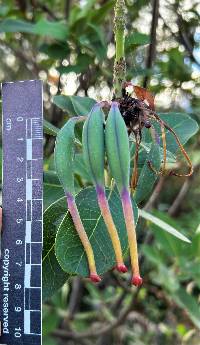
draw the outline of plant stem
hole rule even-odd
[[[114,29],[116,48],[116,53],[114,67],[114,76],[113,80],[114,86],[114,98],[122,97],[121,96],[122,83],[125,81],[126,70],[125,53],[124,51],[125,35],[125,4],[124,0],[116,0],[115,8]]]

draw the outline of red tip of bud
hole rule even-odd
[[[100,276],[95,273],[91,273],[90,276],[90,280],[95,283],[97,283],[101,281],[101,280]]]
[[[119,272],[126,273],[128,271],[127,267],[123,264],[118,264],[116,267],[116,268]]]
[[[143,279],[138,275],[134,276],[132,278],[132,284],[139,287],[140,286],[142,285],[143,281]]]

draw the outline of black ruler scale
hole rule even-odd
[[[3,225],[1,243],[0,278],[0,318],[1,326],[0,345],[41,345],[41,278],[42,270],[41,263],[42,241],[42,225],[43,203],[42,199],[43,183],[43,129],[42,122],[43,118],[42,95],[42,82],[38,80],[12,82],[2,84],[3,134],[3,191],[2,195]]]

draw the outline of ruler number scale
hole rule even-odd
[[[41,263],[42,241],[42,221],[43,207],[42,203],[43,157],[42,104],[42,82],[37,80],[9,83],[4,83],[2,87],[3,121],[3,193],[2,197],[3,215],[3,230],[1,247],[0,284],[0,313],[1,329],[0,344],[11,345],[41,345],[41,297],[42,293],[41,280],[42,270]]]

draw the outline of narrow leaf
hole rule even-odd
[[[64,190],[72,194],[75,194],[74,183],[74,153],[75,133],[74,133],[76,122],[81,119],[77,117],[78,118],[71,118],[62,128],[59,132],[57,136],[54,155],[55,159],[55,165],[57,174],[62,185]]]
[[[57,135],[59,131],[59,129],[53,125],[48,121],[44,119],[43,123],[44,127],[44,131],[45,133],[53,136],[57,136]]]
[[[58,95],[59,96],[54,96],[53,101],[53,103],[57,105],[57,106],[70,114],[70,116],[77,116],[82,115],[86,116],[90,111],[92,107],[96,102],[94,99],[87,97],[74,96],[70,96]]]
[[[65,41],[67,37],[68,33],[68,31],[66,23],[60,22],[54,22],[43,19],[39,20],[38,22],[34,24],[27,21],[9,18],[6,19],[0,22],[0,32],[21,32],[35,34],[42,36],[48,36],[55,39],[62,41]]]
[[[186,311],[191,320],[193,321],[194,325],[200,329],[200,308],[197,299],[196,299],[191,295],[186,292],[185,289],[181,288],[178,288],[180,289],[173,294],[172,293],[172,297],[177,304]]]
[[[188,243],[192,243],[191,242],[187,237],[182,234],[177,230],[170,225],[166,223],[162,220],[143,210],[139,209],[139,215],[143,218],[151,222],[152,222],[158,226],[165,231],[169,232],[169,233],[183,241]]]

